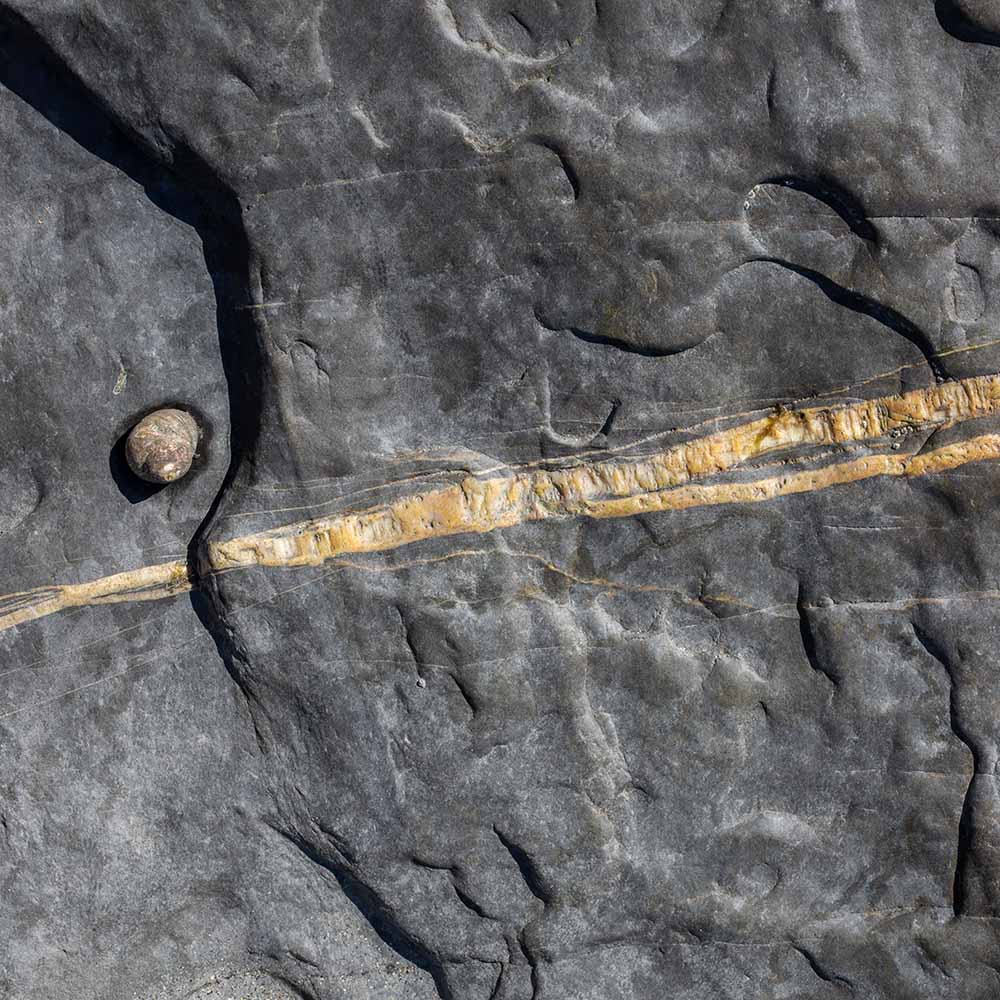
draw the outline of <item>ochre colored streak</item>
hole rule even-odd
[[[882,454],[836,463],[817,469],[751,482],[687,486],[619,500],[599,501],[591,505],[586,515],[597,518],[615,518],[644,513],[723,504],[759,502],[797,493],[811,492],[876,477],[918,476],[951,470],[967,463],[1000,458],[1000,434],[987,434],[917,455]]]
[[[256,566],[287,567],[315,566],[342,555],[393,549],[426,539],[492,531],[536,520],[564,517],[612,518],[708,505],[758,502],[881,476],[918,476],[952,469],[967,463],[1000,458],[1000,434],[985,434],[920,454],[879,453],[829,462],[829,455],[814,458],[816,466],[752,481],[704,482],[753,460],[797,448],[815,446],[834,448],[872,442],[911,428],[934,429],[1000,413],[1000,375],[972,378],[851,405],[785,411],[687,442],[643,458],[609,459],[548,471],[529,469],[489,478],[468,477],[458,485],[406,496],[380,507],[303,522],[210,544],[204,553],[202,571],[211,574]],[[172,562],[121,573],[84,584],[46,587],[0,598],[0,630],[77,606],[162,599],[193,588],[185,563]]]
[[[45,587],[0,598],[0,630],[75,607],[125,602],[158,600],[192,590],[192,585],[184,562],[172,562],[125,572],[81,584]]]
[[[461,484],[403,498],[383,507],[308,521],[212,544],[207,555],[209,570],[232,569],[256,565],[288,567],[318,565],[340,554],[388,550],[425,539],[467,533],[482,533],[557,516],[622,517],[642,512],[701,503],[747,502],[877,475],[893,475],[902,456],[884,460],[876,456],[864,469],[882,469],[862,475],[855,464],[827,466],[801,475],[757,484],[719,484],[677,494],[675,488],[731,470],[748,461],[795,447],[848,445],[871,441],[910,427],[936,428],[1000,412],[1000,376],[983,376],[851,405],[786,411],[694,440],[641,459],[602,461],[554,471],[532,471],[486,479],[466,478]]]

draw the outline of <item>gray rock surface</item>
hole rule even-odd
[[[0,0],[0,594],[86,581],[177,559],[191,566],[195,592],[168,600],[79,608],[0,631],[0,998],[581,1000],[853,997],[985,1000],[1000,995],[999,465],[985,461],[922,477],[879,479],[767,501],[598,520],[553,520],[330,561],[321,567],[211,574],[205,560],[211,542],[378,503],[499,468],[604,457],[648,440],[667,445],[785,407],[873,398],[1000,370],[1000,13],[993,2],[935,0],[629,0],[338,0]],[[142,414],[173,403],[196,411],[208,432],[193,473],[165,490],[136,483],[122,464],[122,436]],[[905,446],[929,450],[962,439],[961,427],[912,433]]]

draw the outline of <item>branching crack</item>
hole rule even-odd
[[[775,257],[757,257],[745,263],[767,263],[781,267],[810,281],[829,299],[836,304],[875,320],[893,332],[907,340],[919,350],[930,369],[937,378],[946,379],[946,374],[932,340],[910,320],[897,311],[855,291],[844,287],[818,271]]]
[[[805,959],[813,973],[821,980],[834,985],[847,987],[850,991],[854,991],[854,983],[845,977],[828,972],[820,963],[813,952],[802,946],[793,944],[792,949]]]
[[[346,858],[327,855],[296,833],[268,822],[271,829],[294,847],[313,864],[334,878],[346,896],[383,942],[405,960],[427,972],[432,978],[441,1000],[457,1000],[447,981],[442,960],[427,946],[402,925],[394,911],[374,888],[361,878],[354,865],[349,864]],[[339,854],[333,847],[332,852]]]
[[[959,826],[952,894],[953,913],[956,917],[963,916],[966,908],[967,885],[971,861],[972,843],[974,831],[972,794],[976,775],[982,772],[984,763],[976,741],[966,728],[958,708],[958,684],[955,666],[948,652],[928,633],[914,623],[913,628],[914,635],[921,647],[941,666],[949,684],[949,724],[954,735],[967,748],[972,759],[973,767],[964,796]]]
[[[812,670],[826,678],[835,690],[839,687],[839,678],[823,664],[823,658],[820,651],[815,628],[810,617],[813,610],[805,599],[802,585],[800,581],[797,594],[796,605],[798,616],[800,637],[805,655]]]
[[[529,891],[547,907],[552,901],[552,894],[546,887],[535,863],[524,849],[502,833],[494,823],[492,828],[495,835],[514,861]]]

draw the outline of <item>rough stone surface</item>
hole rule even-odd
[[[1000,17],[996,4],[966,0],[532,0],[246,0],[0,0],[0,594],[90,580],[179,558],[198,570],[206,544],[516,465],[607,455],[647,439],[670,442],[806,401],[849,402],[1000,370]],[[27,1000],[303,998],[311,1000],[705,1000],[836,997],[984,1000],[1000,995],[1000,583],[1000,466],[980,463],[925,478],[881,479],[769,501],[609,520],[551,520],[478,536],[443,538],[304,570],[261,569],[198,579],[190,598],[78,608],[0,632],[0,997]],[[201,464],[169,490],[137,490],[122,476],[122,435],[152,408],[194,406],[205,434]],[[948,428],[901,442],[933,449],[963,431]]]

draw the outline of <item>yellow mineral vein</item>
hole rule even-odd
[[[677,445],[643,458],[605,460],[552,471],[538,469],[489,478],[468,477],[459,484],[405,496],[381,507],[318,518],[209,545],[207,567],[218,571],[257,565],[288,567],[317,565],[345,553],[382,551],[433,537],[485,532],[552,517],[623,517],[673,506],[690,506],[681,495],[670,501],[665,491],[733,470],[749,461],[796,447],[858,444],[916,428],[937,428],[1000,412],[1000,374],[972,378],[849,405],[787,410]],[[865,471],[873,465],[839,471],[840,463],[781,479],[787,486],[761,485],[767,496],[755,496],[748,484],[728,483],[703,488],[704,503],[744,502],[880,475],[901,475],[896,462],[885,462],[883,471]]]
[[[920,429],[933,430],[1000,413],[1000,374],[949,382],[898,395],[845,405],[785,410],[638,458],[605,459],[554,470],[529,469],[484,478],[468,477],[458,484],[403,496],[382,506],[294,523],[266,531],[208,543],[200,570],[206,575],[258,566],[283,568],[315,566],[344,555],[389,550],[430,538],[489,532],[531,521],[565,517],[619,518],[652,512],[722,504],[760,502],[795,493],[811,492],[875,477],[919,476],[953,469],[970,462],[1000,459],[1000,434],[986,433],[917,454],[882,451],[852,458],[843,449]],[[185,563],[172,562],[128,571],[86,583],[45,587],[0,598],[0,631],[75,606],[162,599],[193,589]],[[783,472],[749,480],[704,482],[767,456],[781,457],[789,449],[818,446],[833,447],[834,453],[812,458],[821,464],[805,469],[788,464]]]
[[[985,434],[916,455],[890,453],[866,456],[806,471],[749,482],[686,486],[623,499],[595,501],[587,512],[587,516],[598,518],[624,517],[643,513],[722,504],[760,502],[782,496],[815,491],[877,477],[912,477],[951,470],[968,463],[1000,458],[1000,434]]]
[[[185,562],[178,561],[131,570],[84,583],[45,587],[0,597],[0,630],[75,607],[126,602],[159,600],[189,591],[192,587]]]

